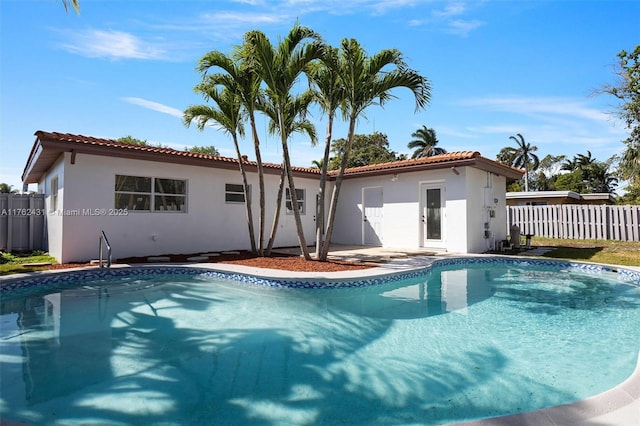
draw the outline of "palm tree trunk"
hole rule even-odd
[[[255,254],[256,250],[255,233],[253,219],[251,201],[249,197],[249,187],[243,160],[239,147],[237,137],[234,132],[232,136],[235,149],[243,182],[243,186],[245,203],[247,215],[247,220],[249,235],[251,246],[251,251]]]
[[[346,167],[351,148],[355,130],[356,117],[352,116],[349,123],[349,129],[347,141],[343,154],[343,156],[338,174],[332,194],[331,203],[328,216],[326,233],[321,255],[319,260],[326,261],[328,255],[334,224],[338,200],[342,182],[344,171]]]
[[[278,193],[277,194],[276,206],[269,239],[267,248],[265,254],[268,258],[270,256],[274,243],[277,231],[280,214],[281,210],[282,202],[282,198],[284,190],[284,185],[286,173],[285,166],[283,162],[281,170]]]
[[[529,168],[525,167],[525,173],[524,177],[525,185],[525,192],[529,192],[529,188],[528,173],[528,169]]]
[[[318,197],[318,203],[316,215],[316,244],[315,255],[318,260],[321,256],[321,252],[323,241],[324,229],[325,199],[326,181],[330,152],[330,145],[332,136],[333,114],[329,114],[327,128],[327,132],[325,142],[325,147],[321,172]]]
[[[259,195],[259,233],[258,254],[260,257],[264,256],[264,244],[265,222],[265,190],[263,168],[258,136],[255,123],[255,118],[252,112],[250,114],[250,121],[255,151],[258,175]]]
[[[306,240],[304,234],[304,229],[301,220],[298,206],[292,169],[291,166],[286,133],[284,130],[284,120],[282,108],[278,106],[277,113],[280,126],[280,129],[283,152],[283,157],[289,188],[292,209],[293,211],[300,247],[305,260],[311,260],[306,244]]]

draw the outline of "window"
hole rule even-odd
[[[180,180],[166,179],[154,178],[154,209],[157,211],[185,211],[186,197],[186,180]]]
[[[186,211],[186,192],[187,180],[182,180],[120,175],[116,175],[115,190],[115,209],[127,209],[131,211]]]
[[[244,203],[245,201],[244,193],[244,189],[243,185],[239,184],[225,184],[225,203]],[[248,195],[251,200],[251,195],[250,193],[251,187],[249,184],[249,191]]]
[[[58,198],[58,178],[57,176],[50,180],[50,197],[51,195],[50,204],[50,211],[55,211],[57,210]]]
[[[298,207],[300,214],[305,214],[305,189],[296,189],[296,196]],[[287,214],[293,214],[293,212],[289,188],[286,188],[286,210]]]

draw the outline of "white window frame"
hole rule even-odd
[[[244,184],[229,183],[225,183],[225,204],[245,204],[244,191]],[[231,196],[241,196],[242,200],[230,200],[228,197]],[[248,197],[251,201],[251,185],[248,185]],[[231,186],[238,187],[231,190],[229,187]]]
[[[59,180],[58,176],[56,176],[51,179],[50,184],[50,211],[57,211],[58,203],[59,181]]]
[[[306,190],[299,188],[295,188],[298,207],[299,211],[301,215],[306,215]],[[286,190],[285,204],[286,214],[292,215],[293,213],[289,188],[285,188]]]
[[[116,174],[114,188],[114,207],[117,209],[122,207],[117,205],[115,200],[118,194],[149,196],[149,209],[133,209],[126,207],[129,212],[143,212],[166,213],[187,213],[188,193],[188,179],[178,179],[163,177],[137,176],[121,174]],[[140,191],[120,191],[115,188],[117,184],[119,176],[137,178],[150,179],[150,192]],[[167,180],[183,182],[184,188],[184,193],[165,193],[156,191],[156,184],[157,180]],[[164,209],[165,205],[160,205],[156,206],[156,197],[162,197],[162,196],[170,198],[181,199],[183,200],[182,204],[178,203],[166,207],[175,207],[173,208]]]

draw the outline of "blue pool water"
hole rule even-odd
[[[440,424],[521,412],[577,401],[612,388],[633,373],[640,347],[640,287],[620,281],[614,274],[516,264],[486,264],[437,267],[407,279],[363,287],[323,289],[290,289],[253,286],[202,274],[148,274],[54,282],[38,288],[2,292],[0,314],[0,418],[40,424]]]

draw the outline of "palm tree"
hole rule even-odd
[[[231,135],[233,142],[243,182],[244,198],[246,208],[248,229],[252,252],[256,252],[255,232],[254,229],[252,209],[248,183],[244,163],[239,146],[238,139],[238,135],[243,136],[244,134],[243,119],[241,110],[242,104],[242,99],[237,90],[237,87],[225,88],[220,91],[213,87],[203,84],[196,86],[196,92],[200,92],[204,96],[205,100],[212,100],[217,105],[217,109],[207,105],[201,105],[191,106],[186,109],[184,113],[184,122],[187,127],[195,120],[197,123],[197,128],[202,131],[208,123],[212,121],[218,123],[225,132]]]
[[[338,64],[338,49],[327,46],[323,55],[322,61],[311,65],[308,74],[316,95],[316,101],[322,110],[327,116],[327,125],[323,157],[319,162],[314,161],[321,171],[317,204],[316,219],[316,245],[315,254],[316,258],[320,258],[323,240],[326,190],[326,184],[333,131],[333,125],[336,112],[344,99],[344,91],[340,79]]]
[[[313,160],[311,164],[311,168],[321,170],[323,167],[324,162],[321,158],[321,160]]]
[[[537,146],[532,146],[528,143],[526,143],[524,138],[520,133],[516,134],[517,138],[513,136],[509,137],[518,143],[515,154],[516,154],[512,166],[525,169],[525,192],[529,192],[529,180],[528,178],[529,170],[534,171],[539,167],[539,159],[533,152],[537,151]]]
[[[565,159],[561,166],[561,170],[568,171],[570,172],[575,170],[578,169],[578,162],[575,156],[573,159]]]
[[[631,182],[632,185],[640,185],[640,144],[633,145],[629,142],[619,164],[620,177]]]
[[[242,54],[242,50],[240,48],[232,59],[219,51],[212,51],[203,56],[200,60],[198,70],[203,73],[203,79],[208,86],[234,87],[234,91],[240,96],[243,108],[246,112],[250,124],[256,159],[259,193],[259,217],[258,256],[264,256],[264,250],[265,214],[266,216],[264,175],[261,155],[260,144],[255,121],[255,114],[263,96],[260,76],[256,74],[250,63]],[[219,73],[207,74],[212,69],[219,69],[224,72]]]
[[[291,97],[289,102],[284,106],[285,118],[284,124],[286,133],[290,135],[296,132],[306,133],[309,137],[312,145],[316,145],[317,139],[315,128],[311,122],[306,119],[307,109],[314,99],[314,94],[308,90],[301,95],[295,97]],[[282,199],[284,191],[284,184],[286,175],[284,164],[282,165],[281,172],[272,227],[266,251],[266,256],[270,256],[275,240],[282,204]],[[280,132],[278,124],[278,115],[277,111],[272,103],[265,103],[260,106],[261,111],[270,118],[268,132],[273,135]]]
[[[291,201],[300,247],[305,259],[311,260],[307,247],[298,206],[288,146],[288,139],[290,135],[292,118],[284,115],[298,115],[298,112],[287,107],[300,104],[295,100],[297,96],[291,92],[299,77],[307,68],[311,62],[322,57],[323,45],[320,41],[320,36],[311,29],[296,24],[289,33],[275,48],[264,33],[257,30],[251,31],[245,34],[245,56],[253,61],[252,66],[267,87],[266,94],[277,116],[277,129],[280,134],[283,153],[283,163],[289,186]],[[313,40],[307,44],[305,40]]]
[[[71,5],[72,5],[76,13],[79,14],[80,12],[79,0],[62,0],[62,2],[64,6],[66,12],[68,12],[70,4]]]
[[[602,193],[609,193],[613,192],[618,183],[618,179],[609,172],[609,165],[605,162],[594,162],[587,168],[586,178],[589,192]]]
[[[586,155],[581,154],[577,154],[575,158],[575,162],[578,168],[585,169],[589,168],[590,167],[594,164],[596,163],[596,159],[592,157],[592,153],[588,150]]]
[[[395,97],[390,93],[393,88],[404,87],[410,89],[414,95],[416,103],[416,110],[420,110],[428,105],[430,98],[430,85],[427,79],[416,72],[408,68],[401,53],[394,49],[383,50],[373,56],[369,56],[355,39],[343,39],[337,64],[344,93],[342,108],[343,117],[349,122],[347,141],[343,150],[341,163],[333,190],[329,212],[325,237],[320,260],[325,261],[328,254],[340,190],[344,173],[354,137],[356,121],[366,108],[375,104],[382,106],[388,101]]]
[[[422,127],[410,135],[415,139],[407,144],[409,149],[413,149],[414,152],[411,158],[416,158],[427,157],[446,153],[445,149],[436,146],[439,142],[437,138],[435,130],[424,125]]]

